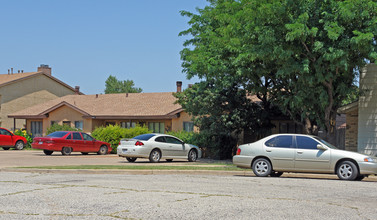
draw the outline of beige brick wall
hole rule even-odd
[[[358,109],[354,109],[356,110],[347,113],[346,116],[346,122],[347,126],[346,126],[345,145],[345,150],[353,151],[357,152],[358,140]]]
[[[11,130],[14,126],[13,118],[8,118],[8,115],[16,112],[25,108],[54,99],[60,97],[71,94],[75,92],[60,84],[44,75],[39,75],[31,78],[19,81],[15,83],[0,87],[1,104],[0,109],[0,114],[1,126]],[[16,128],[22,128],[26,124],[25,120],[17,119],[16,122]]]

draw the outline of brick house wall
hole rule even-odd
[[[358,110],[357,108],[349,112],[347,112],[346,117],[347,124],[346,126],[345,145],[345,150],[358,152],[357,151],[358,141]]]

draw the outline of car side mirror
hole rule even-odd
[[[327,148],[320,144],[318,144],[317,147],[317,149],[321,150],[325,150],[323,151],[327,150]]]

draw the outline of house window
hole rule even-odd
[[[152,133],[164,133],[165,129],[165,123],[161,122],[149,122],[148,125],[148,129],[152,131],[154,132]]]
[[[67,126],[71,127],[71,121],[63,121],[63,125],[69,125]]]
[[[136,127],[136,122],[121,122],[121,127],[124,128],[129,128],[127,129],[132,128]]]
[[[193,122],[183,122],[183,130],[188,132],[192,132],[193,130],[194,125]]]
[[[43,129],[42,125],[43,125],[41,121],[31,121],[31,131],[33,139],[35,137],[41,137],[42,135]]]
[[[51,121],[50,124],[52,127],[55,123],[56,124],[58,123],[55,121]]]
[[[114,122],[105,122],[105,126],[109,126],[110,125],[114,126],[116,123]]]
[[[81,130],[83,130],[83,121],[75,121],[75,128],[77,128]]]

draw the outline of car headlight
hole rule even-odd
[[[364,162],[375,162],[372,158],[368,157],[366,158],[364,158]]]

